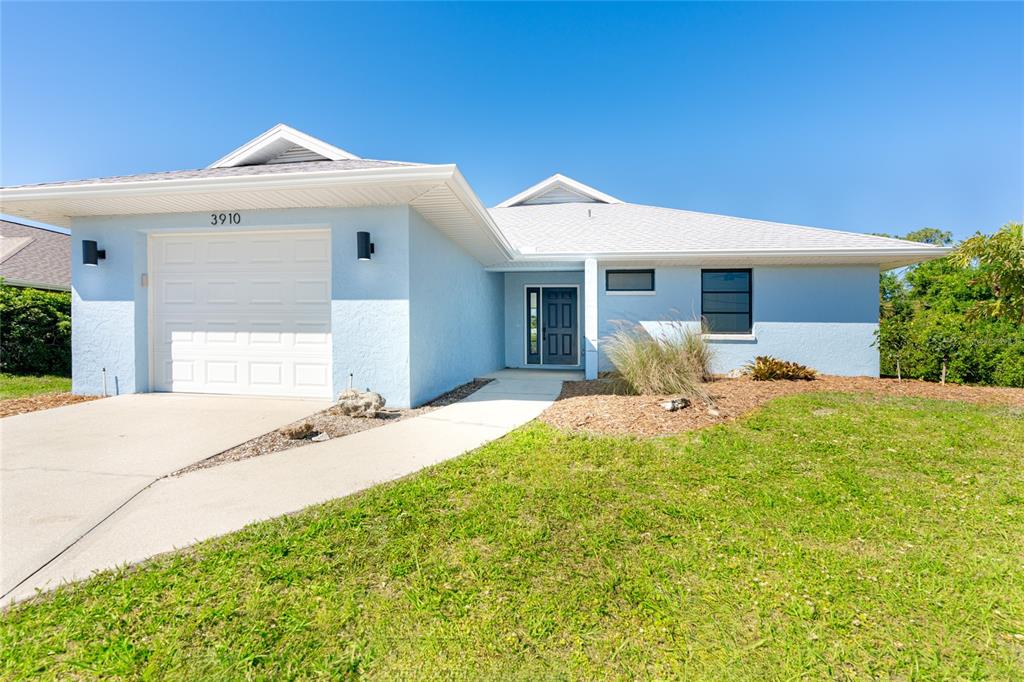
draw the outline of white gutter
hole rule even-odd
[[[588,258],[603,260],[660,260],[691,259],[704,257],[715,258],[734,258],[838,256],[844,257],[867,256],[885,258],[911,256],[931,256],[942,257],[954,251],[953,247],[933,247],[894,249],[859,248],[853,249],[775,249],[753,250],[700,250],[678,251],[606,252],[565,252],[517,254],[514,262],[549,261],[578,261]]]
[[[333,170],[245,175],[222,177],[199,177],[76,183],[70,184],[29,185],[0,189],[0,201],[27,201],[55,199],[91,198],[113,196],[143,196],[201,191],[206,192],[222,190],[239,191],[254,189],[303,188],[342,184],[373,184],[404,183],[412,181],[433,181],[442,182],[450,178],[457,169],[453,164],[443,165],[415,166],[363,169]]]

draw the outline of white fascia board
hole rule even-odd
[[[597,201],[605,203],[623,203],[621,200],[559,173],[557,173],[549,177],[498,204],[495,208],[506,208],[528,200],[555,186],[560,184],[574,191],[589,197]]]
[[[517,255],[515,262],[522,263],[532,261],[577,261],[588,258],[595,258],[601,261],[671,261],[676,260],[687,263],[694,263],[704,259],[733,259],[751,261],[785,258],[874,258],[880,263],[904,259],[914,262],[944,257],[954,251],[953,247],[934,247],[891,249],[787,249],[751,251],[733,250],[709,250],[678,252],[663,251],[583,253],[579,252],[545,253],[526,255]]]
[[[0,202],[56,199],[90,198],[122,195],[139,196],[199,192],[234,191],[256,189],[302,188],[340,184],[397,184],[422,181],[445,181],[451,177],[455,165],[433,165],[384,168],[313,171],[304,172],[226,177],[208,177],[116,182],[104,182],[38,187],[29,186],[0,189]]]
[[[519,259],[515,259],[509,263],[489,266],[484,269],[490,272],[520,272],[524,273],[554,271],[560,272],[583,271],[586,263],[582,260],[575,261],[545,262],[539,262],[535,264],[525,264]]]
[[[266,147],[281,140],[285,140],[314,152],[330,160],[353,159],[360,159],[356,155],[281,123],[249,141],[208,166],[208,168],[214,168],[233,167],[243,165],[245,160]]]

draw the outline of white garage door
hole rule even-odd
[[[329,231],[301,231],[159,236],[151,237],[152,366],[154,389],[158,391],[316,397],[331,397],[330,256]]]

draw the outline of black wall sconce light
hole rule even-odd
[[[357,258],[361,261],[369,261],[375,250],[374,244],[370,240],[370,232],[361,231],[357,233]]]
[[[96,240],[83,240],[82,244],[83,252],[83,264],[91,266],[98,266],[98,261],[106,258],[106,253],[105,249],[98,249]]]

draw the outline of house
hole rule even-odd
[[[5,285],[59,291],[70,291],[71,285],[70,236],[64,232],[0,219],[0,275]]]
[[[887,238],[634,204],[557,174],[487,210],[456,166],[366,159],[280,124],[202,169],[13,187],[0,190],[4,212],[72,228],[74,392],[100,393],[104,371],[122,392],[170,391],[329,397],[352,385],[379,390],[393,406],[417,405],[477,375],[503,367],[583,369],[591,379],[609,366],[601,344],[618,322],[639,323],[657,335],[672,318],[695,326],[707,319],[718,371],[728,371],[763,353],[797,361],[831,374],[878,375],[879,359],[873,343],[878,321],[878,271],[943,256],[948,249]]]

